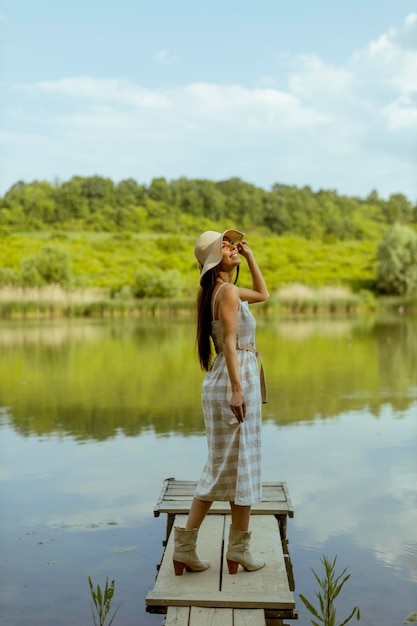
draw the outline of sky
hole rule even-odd
[[[276,183],[336,191],[341,194],[364,197],[375,189],[382,198],[402,192],[414,203],[417,199],[417,0],[221,0],[70,0],[0,0],[0,196],[19,180],[67,181],[73,176],[105,176],[116,182],[131,177],[141,184],[149,184],[153,178],[202,178],[217,181],[235,177],[268,190]]]

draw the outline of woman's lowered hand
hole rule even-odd
[[[233,392],[229,405],[236,418],[239,423],[243,423],[246,415],[246,404],[245,395],[243,391],[238,392]]]

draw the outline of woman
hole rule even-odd
[[[247,571],[256,571],[266,564],[254,559],[249,550],[250,534],[248,530],[252,505],[261,499],[260,451],[261,437],[261,389],[255,342],[255,320],[247,305],[266,300],[269,296],[264,279],[252,251],[243,239],[244,234],[234,229],[223,232],[206,231],[197,240],[194,252],[200,267],[200,288],[197,304],[197,344],[201,367],[207,371],[202,387],[202,402],[208,445],[208,458],[199,481],[185,527],[174,529],[174,567],[176,575],[181,575],[185,567],[188,571],[203,571],[209,567],[209,563],[200,561],[195,550],[198,531],[214,500],[229,501],[231,508],[231,523],[226,557],[230,574],[235,574],[240,563]],[[252,281],[252,288],[239,288],[232,282],[234,273],[238,273],[242,258],[246,260]],[[213,362],[211,348],[212,340],[217,354]]]

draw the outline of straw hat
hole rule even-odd
[[[195,245],[194,254],[199,264],[200,270],[200,280],[207,271],[217,266],[222,261],[222,242],[224,237],[226,237],[234,244],[241,241],[245,234],[236,230],[231,229],[225,231],[222,233],[215,231],[207,231],[201,234]]]

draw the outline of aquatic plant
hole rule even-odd
[[[417,612],[412,612],[414,613],[410,613],[406,619],[405,619],[403,623],[406,624],[413,622],[417,622]]]
[[[108,581],[108,577],[106,577],[106,583],[103,592],[99,584],[96,588],[95,588],[90,577],[88,577],[89,586],[92,599],[92,610],[94,626],[106,626],[106,620],[111,609],[111,604],[114,594],[115,581],[113,580],[109,586]],[[119,603],[113,614],[109,619],[107,626],[111,626],[112,623],[122,603]]]
[[[336,609],[334,605],[335,600],[340,593],[344,585],[350,577],[350,574],[346,574],[347,567],[336,577],[335,570],[337,556],[331,561],[324,556],[320,559],[324,566],[325,576],[321,579],[313,568],[312,571],[321,591],[314,591],[319,601],[320,609],[316,609],[304,595],[298,594],[301,600],[312,615],[316,618],[325,626],[335,626],[336,622]],[[360,618],[360,612],[358,607],[354,607],[350,614],[339,626],[345,626],[355,615],[358,621]],[[319,626],[318,622],[312,619],[311,622],[314,626]]]

